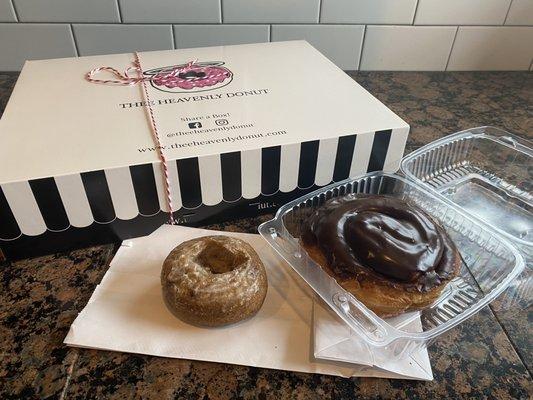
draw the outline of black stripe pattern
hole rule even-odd
[[[237,201],[242,195],[241,159],[241,152],[232,152],[229,153],[220,154],[223,197],[227,201]]]
[[[15,218],[8,203],[3,191],[0,186],[0,239],[7,240],[14,239],[18,237],[21,233]]]
[[[298,186],[303,189],[313,186],[315,179],[317,162],[318,158],[319,144],[319,139],[314,141],[302,142],[301,147],[299,164],[298,181]]]
[[[356,141],[356,135],[350,135],[348,136],[344,136],[339,138],[333,176],[333,181],[340,181],[348,178],[350,171],[354,153]]]
[[[135,194],[140,215],[149,216],[154,215],[160,211],[160,207],[155,178],[152,164],[143,164],[145,165],[131,166],[130,171]]]
[[[53,178],[31,180],[29,184],[47,228],[52,231],[60,231],[69,227],[70,223],[56,183]],[[109,223],[115,220],[116,215],[106,176],[104,171],[94,171],[80,174],[94,220],[101,224]],[[160,207],[156,182],[152,164],[129,167],[139,212],[143,215],[149,216],[159,213]],[[183,207],[190,209],[196,208],[202,205],[202,193],[198,157],[193,157],[176,161]],[[227,201],[238,201],[242,195],[242,165],[240,152],[220,154],[223,199]],[[261,192],[269,196],[279,191],[281,158],[281,145],[261,149]],[[302,189],[313,187],[315,182],[320,140],[315,140],[301,143],[298,170],[298,187]],[[333,172],[333,180],[338,181],[348,178],[354,155],[357,139],[356,135],[339,137]],[[389,150],[392,129],[375,132],[367,172],[382,170]],[[4,193],[0,186],[0,240],[11,240],[22,234]]]
[[[67,229],[70,225],[61,197],[54,178],[46,178],[36,180],[28,181],[42,216],[48,229],[52,231],[58,231]]]
[[[197,156],[192,158],[182,159],[177,161],[177,167],[180,186],[180,190],[182,199],[182,203],[185,208],[196,208],[202,204],[201,186],[199,170],[199,164]]]
[[[265,195],[271,195],[275,193],[279,190],[281,154],[281,146],[273,146],[273,147],[262,148],[261,182],[261,192]]]
[[[99,223],[109,223],[115,219],[115,212],[105,174],[105,172],[100,170],[101,171],[86,172],[81,174],[82,181],[85,189],[94,220]]]
[[[378,131],[375,133],[371,152],[367,172],[379,171],[383,169],[390,141],[392,130],[384,130],[382,131]]]

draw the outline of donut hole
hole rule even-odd
[[[206,75],[206,73],[202,71],[195,71],[191,70],[184,73],[183,72],[178,74],[178,77],[181,79],[187,79],[204,78]]]
[[[218,242],[213,240],[209,240],[202,251],[197,255],[197,262],[203,267],[208,270],[213,274],[221,274],[233,271],[248,260],[244,253],[238,251],[234,252]]]

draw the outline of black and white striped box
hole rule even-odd
[[[305,41],[260,44],[140,53],[141,67],[149,81],[149,96],[169,168],[174,215],[180,223],[195,225],[273,211],[280,205],[320,186],[375,170],[397,171],[410,127]],[[93,84],[83,79],[86,72],[100,65],[123,69],[131,65],[133,54],[115,55],[26,62],[0,124],[0,250],[5,257],[15,258],[148,234],[169,219],[160,162],[153,142],[141,85],[124,86]],[[165,80],[169,71],[179,71],[178,80]],[[192,69],[181,69],[193,60]],[[115,79],[102,73],[101,79]]]

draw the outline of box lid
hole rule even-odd
[[[376,131],[409,127],[406,123],[305,41],[284,42],[139,53],[144,74],[153,76],[148,89],[163,145],[169,160],[246,150]],[[143,100],[142,85],[123,86],[91,84],[83,76],[94,67],[109,66],[122,70],[131,65],[133,54],[124,54],[36,61],[26,62],[0,123],[0,183],[4,183],[154,162],[158,160]],[[172,82],[155,79],[168,66],[184,65],[194,59],[199,67],[206,67],[216,75],[210,86],[188,88],[177,86]],[[98,78],[113,79],[112,75],[103,72]]]

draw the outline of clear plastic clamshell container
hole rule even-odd
[[[512,283],[499,303],[499,307],[507,309],[514,306],[519,300],[523,307],[533,303],[533,143],[494,127],[479,127],[456,133],[431,143],[415,151],[404,158],[400,168],[407,178],[434,190],[457,205],[481,223],[488,225],[516,245],[521,252],[526,262],[526,270]]]
[[[395,174],[376,172],[330,185],[304,196],[281,207],[274,218],[259,227],[259,232],[271,245],[311,287],[326,304],[357,334],[364,340],[368,350],[374,357],[387,359],[404,357],[432,342],[437,337],[476,313],[503,292],[524,269],[524,259],[515,245],[511,234],[503,235],[500,228],[495,228],[485,223],[462,203],[429,188],[418,178],[408,178]],[[460,251],[463,261],[459,275],[448,284],[436,302],[423,310],[411,313],[414,318],[420,317],[422,324],[421,332],[409,329],[411,318],[380,318],[344,289],[309,256],[300,244],[301,226],[311,213],[331,198],[342,196],[352,193],[378,194],[398,197],[417,205],[427,212],[443,226]],[[421,154],[421,149],[404,160],[417,166],[417,176],[428,176],[429,168],[423,169],[414,154]],[[460,173],[452,173],[456,184],[456,193],[461,190]],[[532,239],[529,232],[519,240],[526,241]],[[459,151],[453,151],[454,156],[459,160]],[[443,161],[453,157],[440,155]],[[446,140],[433,143],[444,145]],[[468,161],[463,160],[462,166],[467,166]],[[510,207],[512,212],[521,213]],[[515,185],[516,191],[522,186]]]

